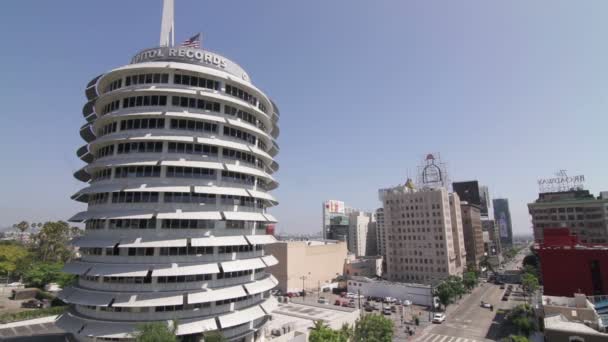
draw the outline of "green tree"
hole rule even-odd
[[[530,341],[527,337],[519,335],[510,335],[509,337],[504,339],[504,342],[530,342]]]
[[[42,288],[49,283],[58,283],[62,286],[69,284],[74,278],[73,276],[62,272],[63,264],[61,263],[51,263],[35,262],[26,270],[24,271],[23,278],[25,283],[29,286]]]
[[[46,222],[38,233],[33,235],[32,247],[33,251],[36,255],[36,259],[45,262],[61,262],[63,263],[70,260],[74,255],[74,251],[69,242],[80,230],[76,230],[70,227],[66,222],[59,221],[57,222]]]
[[[515,326],[518,330],[520,334],[524,334],[524,336],[529,336],[532,332],[536,330],[535,317],[534,311],[530,305],[526,304],[522,304],[517,306],[508,314],[507,318],[509,322]]]
[[[29,227],[29,223],[26,221],[22,221],[18,223],[13,225],[13,228],[20,232],[20,240],[23,244],[24,239],[24,235],[27,230]]]
[[[22,272],[28,268],[28,263],[30,262],[31,256],[27,249],[21,245],[16,243],[2,243],[0,246],[0,274],[13,275],[20,276]]]
[[[309,342],[347,342],[348,338],[341,331],[337,331],[330,329],[323,321],[319,320],[314,322],[314,326],[311,330],[309,337]]]
[[[475,272],[470,272],[470,271],[463,274],[463,284],[466,289],[469,290],[473,289],[478,283],[477,273]]]
[[[158,322],[154,322],[152,323],[146,323],[139,326],[135,335],[137,342],[177,342],[177,338],[175,334],[177,327],[175,324],[171,327],[164,323]]]
[[[343,322],[342,328],[341,326],[340,333],[348,340],[349,340],[354,336],[354,332],[353,328],[348,325],[350,324],[344,323]]]
[[[450,303],[451,305],[452,300],[455,296],[454,290],[450,287],[448,283],[444,282],[440,283],[435,290],[436,295],[438,298],[440,303],[443,307],[445,309]]]
[[[204,337],[203,341],[206,342],[226,342],[228,341],[220,332],[216,331],[210,331],[212,332],[204,333]]]
[[[538,278],[534,275],[530,273],[524,273],[521,277],[522,287],[525,293],[529,295],[530,294],[534,293],[538,288],[539,287],[539,283]]]
[[[366,315],[360,319],[355,323],[353,341],[358,342],[391,342],[393,337],[393,321],[382,316],[378,315]]]

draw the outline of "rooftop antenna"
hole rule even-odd
[[[162,19],[161,23],[160,42],[160,47],[174,46],[174,0],[163,0]]]

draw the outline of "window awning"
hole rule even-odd
[[[219,320],[221,328],[227,328],[235,326],[249,322],[263,317],[266,315],[260,306],[254,306],[249,308],[229,314],[225,315],[219,317]]]
[[[269,244],[277,242],[276,238],[272,235],[249,235],[244,237],[253,245]]]
[[[215,274],[219,273],[219,268],[217,263],[207,263],[209,264],[191,265],[186,265],[180,266],[174,263],[171,267],[155,268],[153,271],[152,275],[156,277],[161,276],[181,276],[185,275],[208,274]]]
[[[97,239],[85,237],[79,237],[72,240],[71,244],[76,247],[87,248],[111,248],[121,241],[118,239]]]
[[[276,203],[278,202],[273,196],[267,193],[259,191],[251,190],[247,190],[248,193],[253,197],[267,200],[271,202]]]
[[[195,334],[208,331],[217,330],[218,328],[215,318],[208,319],[190,319],[180,320],[178,326],[176,333],[177,336],[184,335]]]
[[[103,212],[85,211],[77,214],[68,220],[71,222],[81,222],[86,220],[95,219],[151,219],[154,214],[149,211],[145,212],[141,211],[121,211]]]
[[[202,292],[190,293],[188,295],[188,303],[190,304],[203,303],[222,300],[247,296],[247,294],[243,288],[244,287],[240,286],[236,286],[214,290],[210,290]]]
[[[278,303],[277,299],[273,296],[270,296],[265,302],[260,305],[265,312],[269,315],[278,307]]]
[[[263,214],[266,219],[270,222],[274,223],[278,222],[276,218],[272,215],[267,213],[265,213]]]
[[[224,272],[231,272],[245,270],[251,270],[261,268],[265,268],[266,266],[261,259],[257,258],[252,258],[248,259],[244,259],[232,261],[222,262],[221,265]]]
[[[85,273],[88,270],[93,267],[93,265],[88,263],[72,262],[71,262],[65,265],[64,266],[62,271],[69,274],[81,275]]]
[[[114,307],[145,307],[164,306],[183,305],[183,293],[178,293],[174,292],[170,293],[156,292],[151,293],[131,294],[119,294],[112,305]]]
[[[240,165],[226,164],[226,169],[230,171],[244,173],[253,175],[258,176],[260,177],[274,180],[273,177],[266,173],[258,169],[251,167],[242,166]]]
[[[224,187],[208,186],[194,186],[194,192],[197,193],[215,194],[220,195],[228,195],[239,196],[250,197],[249,193],[245,189],[237,188]]]
[[[137,330],[137,325],[133,324],[118,322],[107,322],[89,321],[85,321],[86,325],[79,335],[83,335],[92,337],[111,338],[125,338],[132,337]]]
[[[164,166],[185,167],[201,168],[214,169],[223,170],[224,168],[222,163],[214,162],[193,161],[189,160],[175,160],[173,161],[161,161],[160,164]]]
[[[244,284],[244,286],[249,294],[255,294],[270,290],[271,289],[275,287],[278,283],[278,281],[272,275],[262,280],[250,283]]]
[[[126,277],[142,277],[146,276],[148,272],[154,265],[138,264],[104,265],[97,264],[93,264],[93,268],[86,275],[95,276],[103,276]]]
[[[115,293],[110,292],[90,291],[74,287],[73,286],[73,291],[66,296],[60,299],[68,303],[81,305],[102,306],[107,306],[112,300],[115,296]]]
[[[264,263],[268,266],[273,266],[279,263],[277,259],[273,255],[269,255],[261,258]]]
[[[139,237],[134,240],[126,241],[120,243],[119,248],[137,248],[160,247],[187,247],[187,239],[160,239],[150,240]]]
[[[180,112],[168,112],[167,111],[166,116],[170,117],[183,118],[187,118],[202,119],[210,121],[219,122],[226,122],[226,119],[224,118],[219,117],[215,115],[211,115],[202,113],[196,113],[196,114]]]
[[[251,221],[261,221],[265,222],[267,221],[265,217],[260,213],[240,212],[224,211],[223,213],[227,220]]]
[[[190,193],[190,186],[166,186],[150,184],[142,184],[137,186],[131,186],[125,187],[123,191],[128,192],[169,192]]]
[[[204,238],[191,238],[191,245],[195,247],[202,246],[208,247],[219,246],[229,246],[234,245],[232,246],[248,245],[248,243],[242,235],[238,235],[234,236],[222,236],[218,237],[212,236]]]
[[[156,217],[159,219],[182,219],[203,220],[221,220],[222,218],[220,213],[216,211],[207,211],[187,212],[178,211],[174,212],[158,213]]]

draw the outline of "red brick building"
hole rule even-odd
[[[581,292],[587,295],[608,295],[608,244],[597,244],[579,243],[577,236],[571,234],[568,228],[553,228],[544,230],[544,241],[534,247],[540,259],[541,269],[545,295],[558,296],[570,296],[574,293]]]

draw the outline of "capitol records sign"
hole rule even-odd
[[[583,175],[570,176],[567,174],[567,170],[560,170],[554,175],[556,177],[539,179],[538,181],[539,190],[541,193],[550,192],[557,192],[573,190],[578,190],[582,189],[585,181],[585,176]]]

